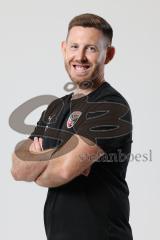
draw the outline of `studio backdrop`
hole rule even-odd
[[[129,103],[132,111],[133,123],[133,138],[132,151],[127,174],[127,180],[130,191],[130,222],[133,232],[134,239],[141,239],[150,240],[159,238],[160,193],[159,180],[159,168],[160,164],[158,151],[159,147],[159,85],[159,58],[160,54],[159,47],[160,40],[159,25],[160,20],[159,13],[160,4],[158,0],[136,0],[132,1],[124,0],[120,1],[114,0],[73,1],[33,0],[0,0],[0,73],[1,91],[0,95],[1,123],[1,141],[0,181],[1,185],[0,202],[0,220],[1,224],[0,233],[0,239],[7,240],[14,239],[19,240],[46,239],[43,222],[43,208],[46,197],[47,189],[40,187],[33,183],[19,182],[14,181],[10,173],[11,163],[11,155],[17,142],[27,137],[33,126],[38,120],[42,111],[46,107],[48,100],[62,96],[71,92],[74,86],[71,84],[64,67],[63,58],[61,50],[61,41],[65,39],[69,21],[76,15],[89,12],[102,16],[110,23],[113,29],[113,45],[116,49],[115,58],[105,67],[105,80],[122,93]],[[17,110],[17,117],[12,113]]]

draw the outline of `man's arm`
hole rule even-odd
[[[49,155],[51,155],[50,150],[41,152],[43,149],[42,148],[42,139],[35,138],[34,141],[27,139],[17,146],[12,156],[12,164],[11,173],[15,180],[20,181],[33,181],[45,170],[48,165],[48,163],[47,156],[49,160]],[[46,156],[43,155],[46,153]]]
[[[13,152],[12,161],[12,166],[11,173],[15,180],[20,181],[36,181],[37,178],[37,184],[40,183],[41,178],[39,177],[47,167],[49,162],[50,157],[56,149],[56,148],[43,151],[42,144],[42,139],[40,138],[35,137],[33,141],[29,139],[24,141],[23,142],[23,143],[17,146],[14,153]],[[63,169],[64,161],[57,159],[59,160],[54,160],[54,168],[55,172],[52,177],[54,177],[55,182],[59,181],[60,186],[66,183],[66,178],[63,173],[65,173]],[[82,173],[83,175],[88,176],[88,175],[90,171],[90,167],[85,169]],[[42,179],[46,176],[47,172],[42,175]],[[58,150],[57,154],[65,154],[59,151]],[[64,151],[64,147],[62,150]]]
[[[85,138],[75,134],[58,150],[53,154],[53,158],[49,160],[48,165],[41,175],[37,178],[35,182],[39,185],[45,187],[57,187],[64,184],[69,182],[73,179],[81,174],[88,175],[91,166],[98,158],[104,154],[103,150],[100,148],[95,144],[89,140]],[[68,151],[77,139],[78,137],[78,143],[76,147],[70,151]]]

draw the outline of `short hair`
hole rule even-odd
[[[101,31],[106,39],[110,43],[112,42],[113,34],[113,30],[111,26],[106,20],[99,16],[94,14],[89,13],[85,13],[74,17],[69,23],[68,27],[68,31],[67,38],[69,34],[70,29],[76,26],[88,27],[92,27],[97,29]]]

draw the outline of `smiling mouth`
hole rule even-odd
[[[90,67],[90,65],[85,64],[81,65],[83,64],[74,64],[71,66],[73,66],[76,71],[76,72],[81,73],[86,73]]]

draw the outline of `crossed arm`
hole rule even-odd
[[[76,177],[82,174],[88,176],[92,164],[97,160],[98,156],[103,155],[103,151],[96,145],[87,139],[78,135],[73,135],[61,148],[54,153],[54,149],[50,150],[43,150],[42,145],[42,139],[35,138],[34,141],[30,140],[26,140],[26,144],[25,151],[21,145],[17,151],[13,153],[12,162],[12,166],[11,173],[15,180],[22,181],[33,181],[37,184],[44,187],[56,187],[60,186],[69,182]],[[51,159],[43,156],[50,156],[52,151],[52,155]],[[78,142],[74,148],[75,143]]]

